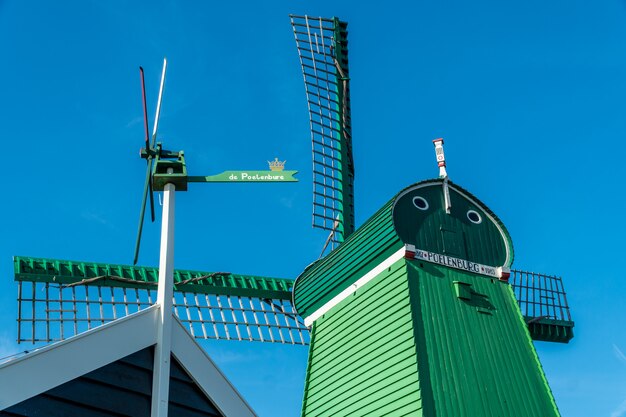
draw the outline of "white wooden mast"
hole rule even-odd
[[[162,218],[160,254],[157,298],[156,305],[160,308],[157,322],[157,339],[154,352],[151,417],[167,417],[168,413],[172,336],[173,273],[174,269],[174,242],[175,220],[175,185],[171,183],[166,183],[163,190],[164,196]],[[154,143],[156,139],[168,60],[164,59],[152,137]],[[168,168],[167,173],[172,174],[174,169]]]
[[[156,303],[159,307],[159,318],[157,324],[157,340],[154,359],[151,416],[156,417],[167,417],[168,413],[170,368],[172,323],[173,283],[174,259],[175,203],[175,185],[169,182],[164,188],[164,195],[162,219],[158,290]],[[167,173],[172,173],[171,167]]]

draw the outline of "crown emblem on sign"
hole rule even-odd
[[[279,161],[277,157],[276,157],[274,161],[268,161],[269,167],[271,171],[283,171],[286,161]]]

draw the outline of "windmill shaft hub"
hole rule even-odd
[[[157,151],[155,149],[149,148],[151,149],[141,148],[140,151],[140,157],[143,159],[153,158],[157,155]]]
[[[177,152],[161,150],[160,143],[157,147],[158,152],[156,156],[153,178],[153,189],[156,191],[163,191],[167,183],[175,185],[177,191],[187,191],[188,178],[184,156],[184,151]]]

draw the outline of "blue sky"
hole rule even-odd
[[[507,225],[516,248],[514,267],[563,276],[576,326],[574,339],[568,345],[537,343],[536,347],[563,416],[626,416],[626,286],[623,272],[626,200],[623,183],[626,176],[626,4],[622,1],[591,2],[579,0],[507,2],[492,1],[386,2],[327,1],[217,2],[41,2],[0,0],[0,130],[5,196],[0,212],[0,357],[28,347],[15,345],[16,289],[12,279],[12,255],[131,264],[145,164],[137,155],[142,143],[141,102],[138,66],[146,68],[149,114],[153,115],[163,55],[170,61],[159,135],[171,150],[185,149],[190,175],[212,175],[228,169],[264,169],[267,159],[286,158],[288,169],[299,169],[299,184],[194,185],[177,199],[176,264],[179,268],[294,278],[318,255],[326,236],[310,228],[311,182],[310,136],[302,80],[288,13],[337,16],[349,23],[353,131],[356,168],[356,217],[360,225],[400,189],[416,181],[438,176],[431,139],[445,137],[449,177],[485,201]],[[237,342],[213,343],[204,345],[260,415],[298,415],[303,384],[306,348]],[[157,265],[159,229],[157,224],[146,227],[140,264]]]

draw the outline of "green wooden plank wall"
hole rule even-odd
[[[463,417],[496,417],[559,416],[558,411],[524,321],[510,286],[506,283],[460,270],[455,270],[419,261],[408,261],[409,281],[418,288],[414,302],[419,311],[415,334],[423,341],[425,348],[418,352],[419,361],[428,364],[435,411],[433,415]],[[458,298],[454,282],[461,282],[468,289],[469,298]]]
[[[309,367],[302,414],[307,417],[320,416],[365,415],[380,416],[421,416],[421,399],[411,306],[404,258],[336,306],[327,314],[316,321],[314,329],[315,343],[311,347]]]

